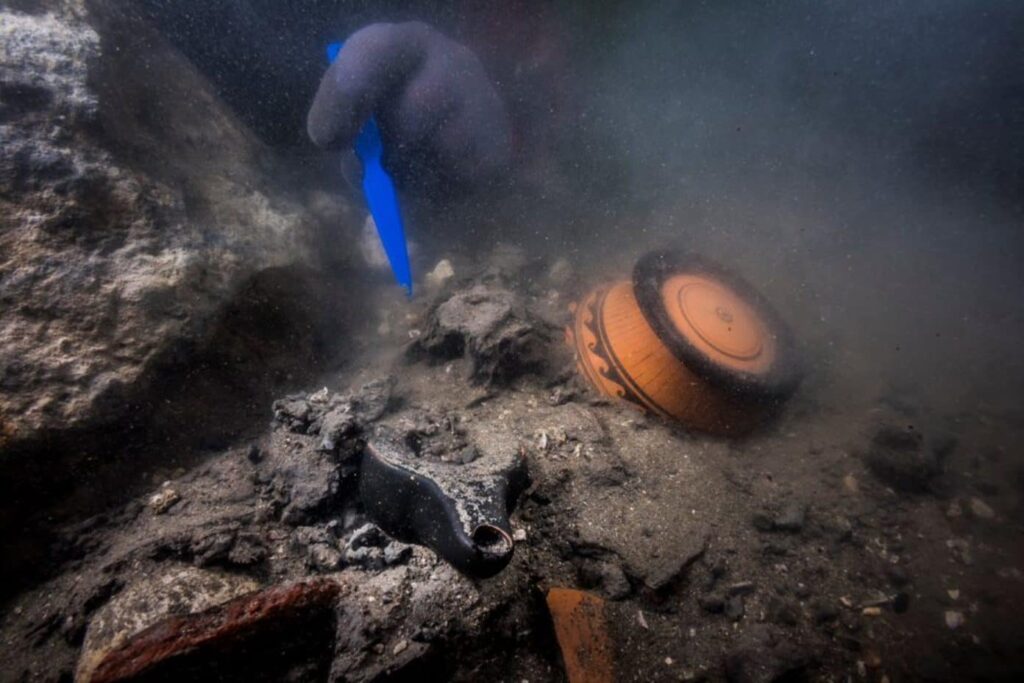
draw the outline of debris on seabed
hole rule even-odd
[[[996,515],[994,510],[989,505],[979,498],[975,497],[972,497],[969,502],[969,508],[972,514],[975,518],[987,520],[994,519]]]
[[[164,513],[182,498],[176,490],[172,488],[169,481],[163,484],[160,490],[149,498],[148,504],[154,514],[159,515]]]
[[[425,275],[425,281],[429,288],[434,289],[439,289],[455,275],[451,262],[447,259],[442,259],[435,265],[434,269]]]

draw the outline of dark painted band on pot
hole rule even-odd
[[[678,360],[709,384],[750,401],[773,403],[786,398],[794,392],[803,377],[793,337],[788,326],[767,299],[744,279],[711,261],[698,255],[680,250],[660,250],[646,253],[634,266],[632,277],[635,296],[642,313],[659,338]],[[703,274],[729,287],[764,320],[776,343],[776,359],[765,373],[751,373],[717,364],[703,353],[675,327],[662,300],[662,287],[671,276],[684,273]]]

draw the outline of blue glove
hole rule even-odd
[[[511,157],[510,125],[505,107],[475,54],[420,21],[397,24],[372,24],[351,35],[322,80],[310,110],[307,125],[310,138],[322,148],[350,149],[363,125],[372,114],[379,124],[385,147],[384,165],[401,187],[431,189],[439,187],[464,189],[498,178],[507,168]]]

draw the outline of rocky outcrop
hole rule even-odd
[[[0,8],[0,206],[0,453],[56,434],[114,424],[129,414],[137,420],[141,397],[151,390],[159,368],[201,347],[239,298],[267,273],[289,282],[321,259],[318,215],[274,187],[272,161],[259,141],[222,105],[209,85],[187,61],[135,16],[130,4],[66,0],[37,15]],[[345,207],[333,207],[331,222],[345,221]],[[301,287],[277,287],[294,295]]]

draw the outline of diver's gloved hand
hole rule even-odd
[[[500,175],[510,162],[510,127],[507,111],[478,58],[469,50],[420,21],[397,24],[372,24],[351,35],[322,80],[310,110],[307,121],[309,137],[319,146],[334,149],[350,149],[361,127],[371,114],[375,115],[382,132],[385,148],[384,165],[401,186],[430,188],[440,184],[462,188],[484,183]]]

